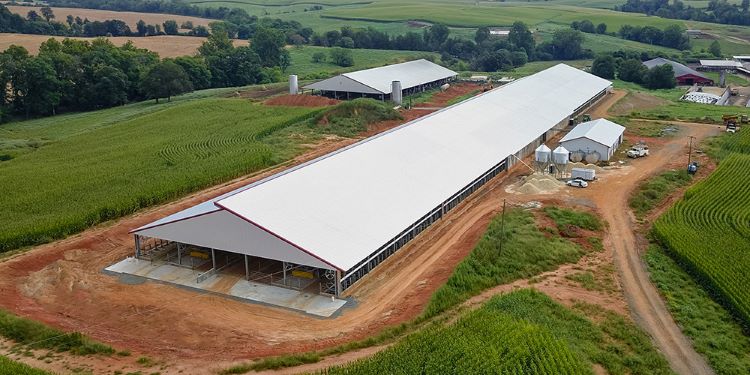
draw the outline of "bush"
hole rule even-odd
[[[349,67],[354,65],[354,61],[352,52],[350,50],[338,47],[336,47],[331,49],[330,54],[330,59],[333,64],[343,67]]]
[[[326,56],[324,52],[315,52],[312,56],[312,62],[315,63],[321,63],[326,61]]]
[[[318,115],[315,122],[325,124],[330,127],[329,131],[341,136],[354,136],[365,130],[367,125],[381,121],[400,119],[401,117],[390,105],[373,99],[367,99],[362,98],[344,102],[331,109]]]

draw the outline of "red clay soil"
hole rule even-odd
[[[310,107],[322,107],[335,105],[341,102],[338,100],[321,96],[310,95],[306,95],[282,95],[271,98],[265,101],[264,104],[274,106],[287,106]]]

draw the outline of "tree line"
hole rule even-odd
[[[363,29],[354,29],[348,26],[322,33],[313,33],[309,38],[311,44],[319,46],[364,49],[381,49],[427,51],[440,53],[443,63],[450,65],[460,64],[462,60],[468,62],[468,66],[458,66],[459,71],[471,69],[491,72],[510,69],[524,65],[529,61],[561,59],[566,60],[588,58],[592,58],[594,53],[581,47],[585,37],[580,31],[560,29],[555,32],[551,41],[538,44],[525,22],[517,21],[511,27],[507,38],[493,38],[488,27],[483,27],[478,29],[473,40],[451,36],[449,27],[441,24],[435,24],[421,32],[411,32],[393,36],[370,27]]]
[[[235,86],[281,81],[282,69],[289,63],[288,54],[284,49],[284,35],[273,29],[259,29],[252,46],[234,47],[227,34],[218,32],[210,36],[199,49],[199,55],[160,60],[156,53],[134,47],[130,42],[120,47],[101,37],[90,42],[71,39],[60,41],[52,38],[42,44],[38,56],[31,56],[25,48],[13,45],[0,54],[0,84],[8,89],[0,91],[0,120],[16,115],[30,116],[53,115],[60,111],[92,110],[115,106],[138,100],[166,98],[195,89]]]
[[[592,64],[591,73],[606,79],[613,79],[617,78],[624,81],[640,84],[650,89],[657,89],[674,88],[676,85],[676,80],[674,76],[674,71],[671,65],[666,64],[649,69],[643,63],[641,57],[650,57],[634,52],[618,51],[613,53],[600,54],[594,60]]]
[[[742,0],[740,4],[734,4],[730,3],[726,0],[710,0],[705,8],[697,8],[690,6],[686,6],[681,0],[673,0],[670,4],[670,0],[628,0],[624,5],[614,7],[618,11],[640,13],[673,19],[691,20],[698,21],[715,23],[741,25],[750,25],[750,0]]]
[[[671,25],[662,30],[654,26],[635,26],[626,24],[621,26],[619,32],[607,32],[607,26],[604,22],[594,26],[593,22],[589,20],[575,21],[571,23],[571,29],[578,30],[587,33],[605,34],[643,43],[662,46],[682,50],[687,50],[691,49],[691,43],[684,27],[677,24]]]
[[[54,7],[63,7],[82,8],[117,11],[127,11],[149,13],[175,14],[180,15],[200,17],[220,20],[226,18],[234,10],[224,6],[218,7],[208,7],[202,8],[195,5],[191,5],[181,0],[46,0],[47,4]]]

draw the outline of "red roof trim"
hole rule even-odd
[[[272,235],[294,247],[315,258],[333,267],[337,270],[343,272],[346,271],[307,250],[285,238],[264,227],[249,219],[233,211],[222,205],[218,202],[213,203],[223,209],[246,221],[251,224]]]

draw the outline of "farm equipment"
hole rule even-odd
[[[688,165],[687,170],[688,174],[690,174],[692,175],[696,173],[698,169],[698,164],[697,162],[693,162]]]
[[[638,143],[640,144],[635,145],[629,150],[627,152],[627,156],[631,158],[637,158],[647,156],[649,155],[649,150],[648,146],[642,143]]]
[[[722,118],[724,124],[726,128],[726,132],[732,133],[736,133],[739,129],[739,121],[740,123],[738,116],[734,115],[723,115]],[[747,116],[743,116],[742,120],[748,121],[747,120]]]

